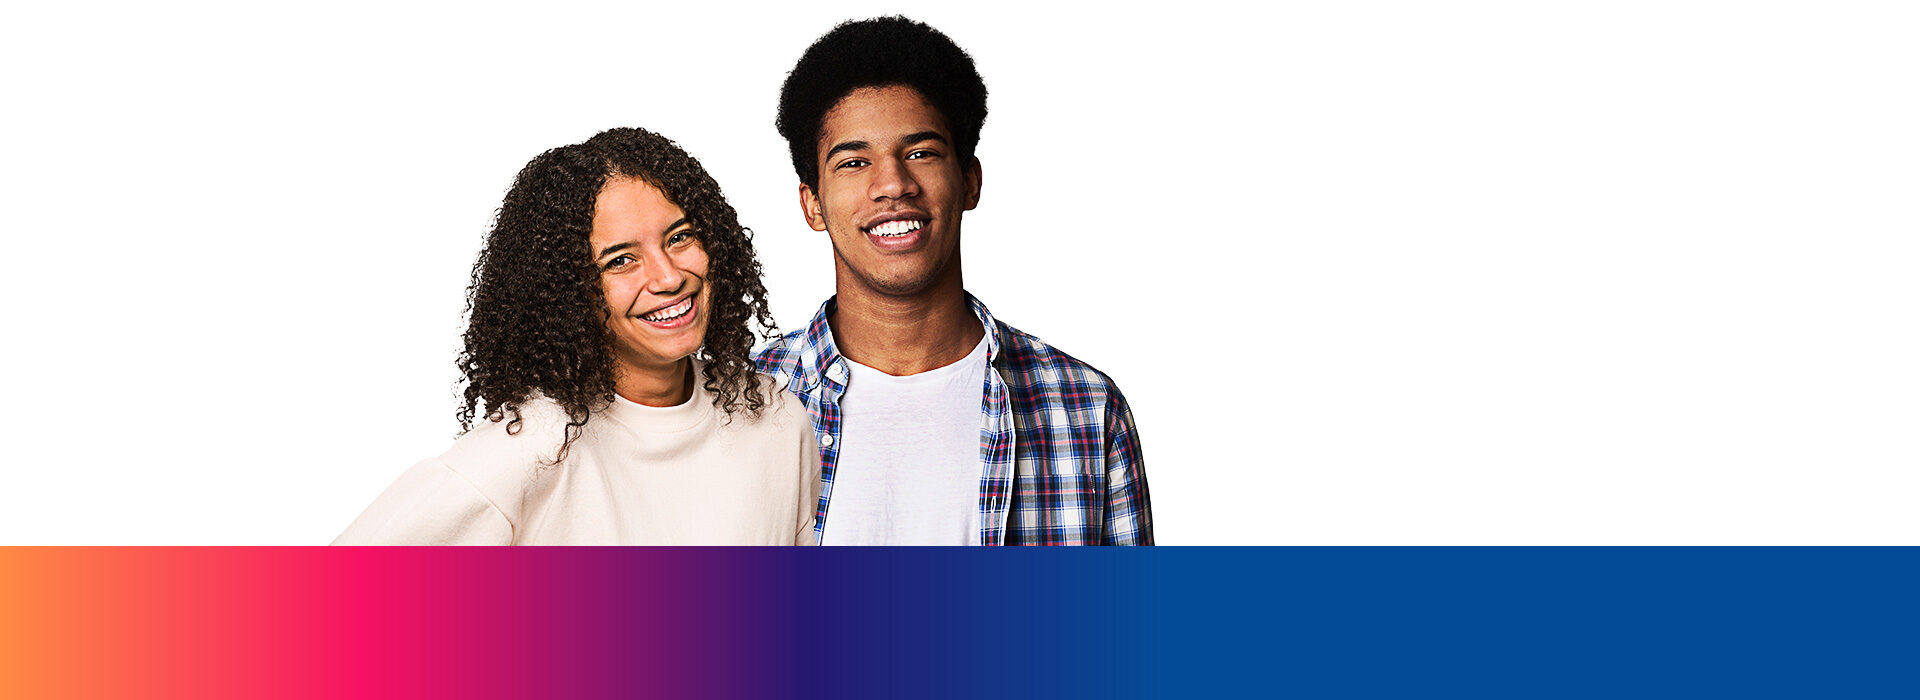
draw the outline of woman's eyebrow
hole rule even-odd
[[[628,241],[610,245],[600,251],[596,257],[602,257],[615,252],[638,245],[638,243],[633,241]],[[680,227],[689,223],[688,217],[683,217],[666,226],[663,232],[671,232]]]

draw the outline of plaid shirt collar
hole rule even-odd
[[[796,372],[794,390],[804,393],[811,392],[825,380],[837,396],[845,387],[845,369],[834,369],[842,357],[834,343],[829,319],[836,307],[837,296],[828,299],[822,304],[805,331],[802,347],[793,368]],[[999,366],[1001,340],[997,331],[997,322],[983,303],[969,293],[965,293],[969,307],[982,324],[988,345],[988,366]]]

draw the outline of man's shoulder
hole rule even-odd
[[[800,328],[770,341],[755,352],[754,359],[757,371],[788,382],[802,374],[802,359],[807,328]]]
[[[1104,403],[1124,401],[1115,382],[1110,376],[1091,365],[1032,335],[995,319],[1000,349],[995,365],[1015,391],[1077,403]]]
[[[803,343],[806,329],[801,328],[772,339],[756,351],[754,357],[755,363],[764,369],[769,366],[784,363],[791,363],[797,361],[798,349]]]

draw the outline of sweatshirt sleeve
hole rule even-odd
[[[820,451],[817,447],[816,435],[809,420],[800,420],[800,451],[802,466],[802,478],[797,511],[797,526],[794,543],[798,546],[811,546],[819,543],[816,527],[816,513],[822,488]]]
[[[337,545],[507,545],[513,542],[513,527],[503,512],[469,481],[435,457],[416,464],[375,500],[332,544]]]

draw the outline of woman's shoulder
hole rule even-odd
[[[517,404],[515,409],[477,418],[470,430],[458,438],[440,460],[487,491],[489,486],[511,486],[516,490],[536,471],[555,464],[571,421],[565,408],[552,399],[537,395]]]
[[[543,470],[553,466],[567,426],[566,411],[556,402],[538,397],[521,403],[516,411],[493,420],[483,416],[441,456],[424,460],[402,475],[334,543],[340,544],[505,544],[512,540],[525,506],[527,488]]]
[[[736,416],[747,416],[749,424],[760,430],[794,431],[802,428],[811,431],[808,409],[795,395],[785,389],[785,383],[779,378],[755,372],[752,378],[762,399],[761,408],[757,411],[751,410],[745,397],[741,398],[735,410]]]

